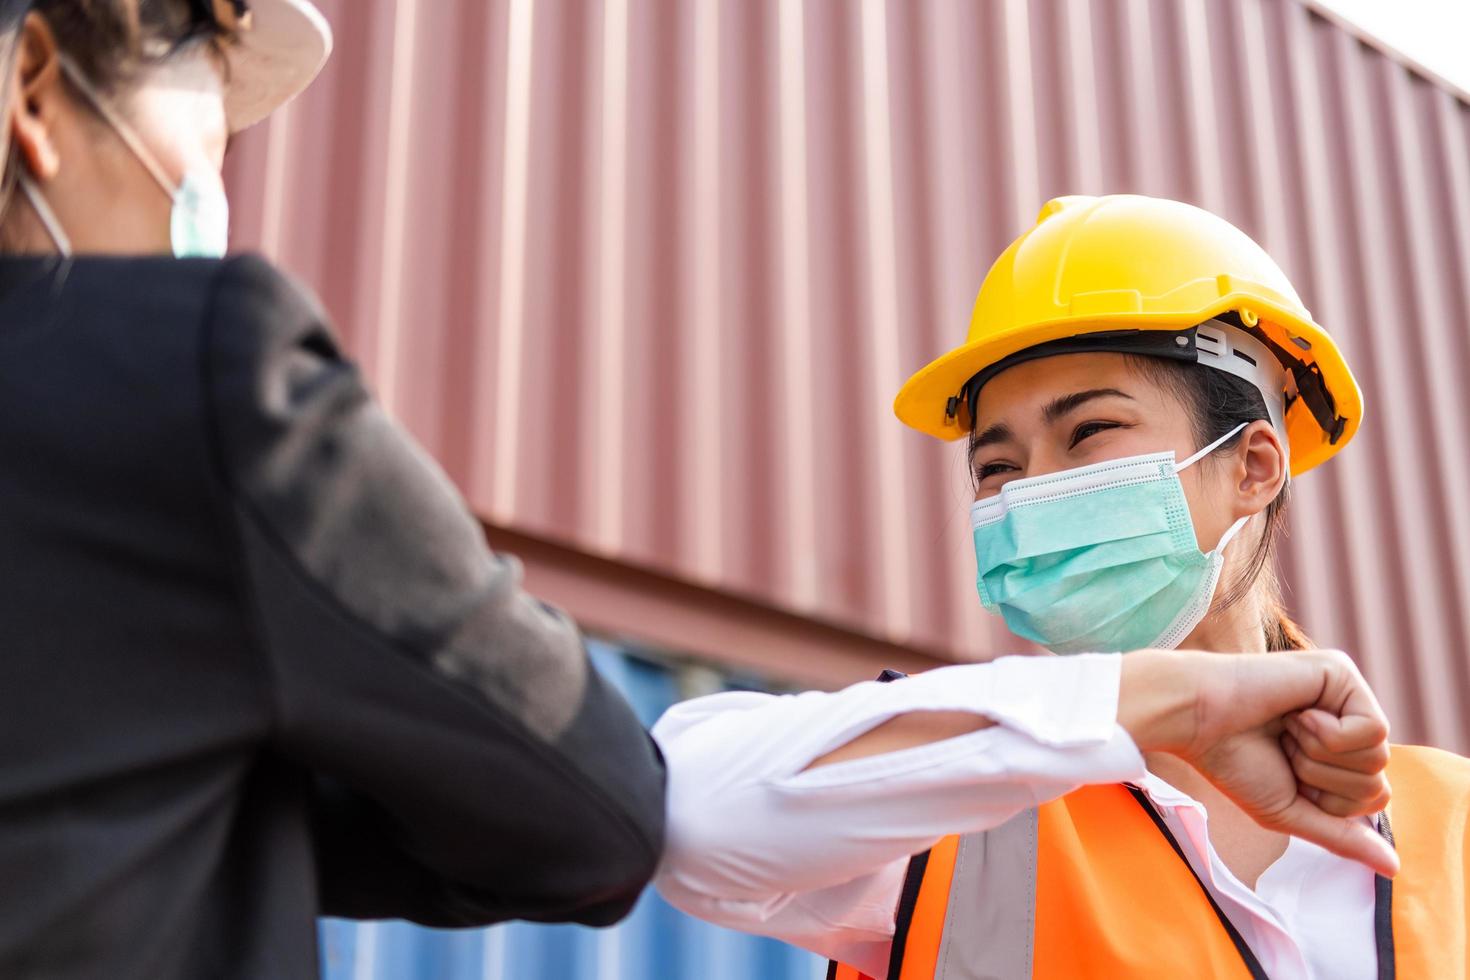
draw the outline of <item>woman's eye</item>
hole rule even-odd
[[[1010,464],[1002,462],[992,462],[977,466],[975,469],[975,476],[977,480],[982,482],[986,479],[997,474],[1015,470],[1014,466]]]
[[[1074,431],[1070,445],[1074,447],[1082,441],[1099,432],[1109,429],[1121,427],[1118,423],[1104,422],[1094,422],[1081,423]]]

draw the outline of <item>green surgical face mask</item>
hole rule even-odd
[[[1057,653],[1122,652],[1147,648],[1175,648],[1207,613],[1222,569],[1224,548],[1248,518],[1235,521],[1208,555],[1200,551],[1178,474],[1244,429],[1244,423],[1176,466],[1173,451],[1125,458],[1007,483],[999,494],[976,502],[971,511],[980,598],[986,609],[1002,615],[1011,631]]]

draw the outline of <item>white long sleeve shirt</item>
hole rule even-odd
[[[656,886],[671,904],[704,920],[792,943],[878,976],[884,976],[907,859],[947,834],[982,831],[1085,784],[1129,782],[1146,791],[1208,889],[1274,980],[1370,980],[1376,976],[1373,873],[1296,837],[1250,890],[1223,865],[1210,842],[1204,806],[1149,773],[1136,746],[1116,721],[1121,658],[1110,654],[1067,657],[1007,657],[984,664],[947,667],[886,684],[868,682],[837,692],[780,696],[742,692],[713,695],[674,705],[653,728],[669,771],[669,838]],[[956,738],[802,772],[811,761],[895,716],[923,710],[972,712],[997,724]]]

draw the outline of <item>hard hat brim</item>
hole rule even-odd
[[[229,131],[235,133],[255,124],[303,91],[318,74],[332,51],[333,41],[330,26],[319,10],[308,0],[252,0],[250,7],[250,24],[225,51],[229,72],[225,94],[225,110]]]
[[[957,347],[917,371],[902,387],[894,402],[894,412],[908,427],[949,442],[968,436],[968,431],[949,412],[950,401],[970,378],[989,366],[1030,347],[1049,341],[1123,327],[1145,330],[1176,330],[1196,325],[1224,313],[1246,310],[1258,317],[1261,326],[1280,346],[1301,351],[1302,363],[1316,364],[1345,424],[1335,442],[1329,438],[1298,399],[1287,412],[1286,423],[1293,477],[1330,458],[1351,440],[1362,419],[1362,394],[1338,348],[1323,328],[1281,306],[1267,303],[1254,294],[1221,297],[1218,302],[1200,310],[1073,317],[1029,324]]]

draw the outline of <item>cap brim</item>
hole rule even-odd
[[[229,76],[225,98],[225,111],[230,132],[235,133],[258,122],[304,90],[321,70],[332,50],[332,34],[329,24],[317,8],[307,0],[252,0],[250,27],[240,33],[238,41],[228,49]]]

